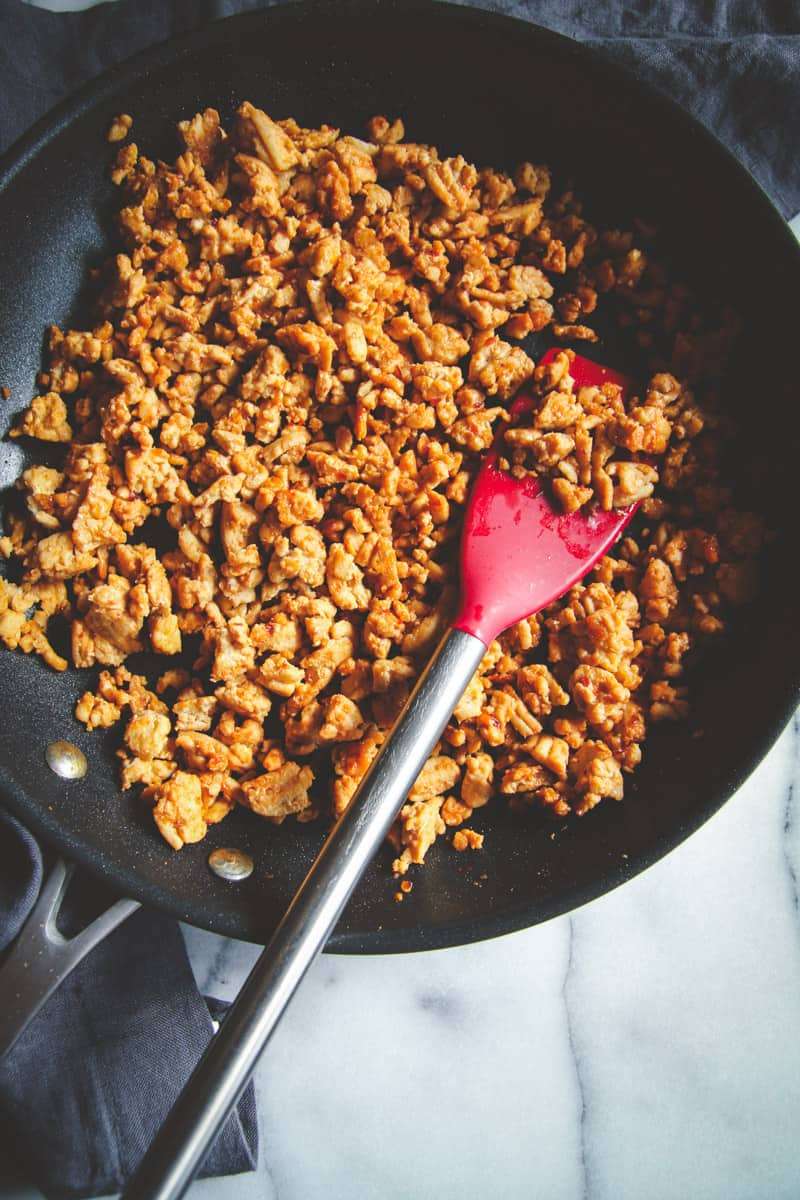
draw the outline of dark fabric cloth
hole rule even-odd
[[[43,868],[41,851],[35,839],[15,818],[0,809],[0,955],[9,946],[19,932],[38,895],[42,881]]]
[[[531,20],[587,42],[657,85],[706,123],[742,159],[788,217],[800,210],[800,157],[795,154],[791,133],[800,123],[800,6],[792,0],[613,0],[496,0],[485,7]],[[0,0],[0,151],[59,100],[94,75],[147,46],[221,16],[265,6],[263,0],[120,0],[78,13],[60,14],[33,8],[19,0]]]
[[[75,969],[0,1063],[0,1153],[17,1159],[47,1197],[93,1197],[119,1191],[138,1163],[213,1033],[211,1011],[220,1016],[226,1005],[204,1000],[198,991],[176,922],[143,910],[127,920]],[[0,953],[8,948],[21,929],[38,896],[44,874],[40,845],[15,818],[0,808]],[[228,1175],[255,1169],[258,1142],[254,1091],[251,1085],[211,1151],[200,1175]],[[0,960],[0,996],[7,985]]]
[[[226,1006],[215,1000],[204,1001],[196,986],[178,924],[144,909],[130,917],[78,966],[29,1025],[10,1053],[0,1060],[0,1151],[17,1160],[48,1198],[94,1197],[120,1191],[140,1160],[213,1033],[212,1014],[221,1015]],[[34,900],[41,876],[41,857],[35,841],[12,819],[0,811],[0,944],[10,941]],[[254,1093],[251,1085],[215,1143],[201,1171],[201,1176],[230,1175],[254,1169],[257,1158],[257,1125]]]

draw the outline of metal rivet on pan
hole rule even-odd
[[[208,861],[210,869],[219,877],[230,882],[236,882],[246,879],[252,874],[254,867],[253,859],[246,853],[237,849],[225,848],[217,848],[209,856]]]
[[[88,770],[88,762],[82,751],[74,744],[65,740],[58,740],[49,744],[46,749],[45,756],[48,765],[53,772],[62,778],[70,780],[79,779],[85,776]]]

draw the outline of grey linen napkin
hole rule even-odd
[[[77,967],[31,1023],[8,1055],[0,1060],[0,1151],[15,1157],[48,1198],[93,1197],[119,1191],[134,1170],[213,1034],[212,1015],[221,1015],[225,1007],[214,1000],[206,1002],[197,989],[177,923],[145,909],[130,917]],[[42,855],[36,840],[12,817],[0,809],[0,953],[11,944],[36,899],[42,878]],[[222,1131],[200,1172],[204,1176],[233,1174],[254,1169],[257,1157],[257,1126],[254,1094],[251,1086]]]

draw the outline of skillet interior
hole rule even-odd
[[[773,448],[775,471],[789,482],[797,435],[791,381],[792,311],[800,280],[800,254],[784,223],[743,169],[688,116],[566,38],[492,14],[448,6],[346,3],[297,5],[232,18],[140,56],[51,114],[6,160],[0,180],[0,381],[13,389],[0,411],[2,432],[31,396],[45,327],[81,314],[80,287],[86,267],[101,257],[117,198],[106,176],[111,153],[103,137],[114,113],[134,114],[134,139],[149,153],[172,153],[175,121],[211,104],[226,117],[244,97],[278,116],[295,115],[303,124],[336,123],[357,134],[374,112],[403,116],[409,137],[506,168],[525,158],[547,161],[576,179],[590,214],[621,223],[633,213],[659,219],[687,273],[741,305],[747,324],[746,349],[737,372],[738,390],[756,389],[758,409],[781,434]],[[581,904],[630,877],[682,840],[730,796],[775,739],[797,700],[800,644],[794,612],[791,507],[776,491],[757,499],[779,532],[766,597],[697,672],[693,725],[658,732],[647,743],[644,763],[620,805],[609,803],[563,829],[537,815],[512,816],[501,801],[472,825],[489,833],[482,855],[455,855],[444,845],[434,847],[405,904],[394,904],[387,854],[364,878],[329,947],[347,952],[387,952],[457,944],[535,923]],[[323,829],[289,823],[277,830],[244,813],[234,813],[201,845],[174,855],[157,836],[140,802],[117,791],[112,740],[86,734],[71,716],[75,699],[88,685],[87,671],[56,677],[34,659],[0,652],[0,782],[13,808],[67,852],[121,889],[201,926],[260,942],[270,933],[321,842]],[[49,773],[42,756],[45,743],[64,736],[82,745],[92,763],[87,781],[66,787]],[[258,867],[249,881],[232,889],[210,875],[205,860],[213,845],[238,845],[254,855]],[[7,488],[22,468],[28,447],[0,442],[0,486]]]

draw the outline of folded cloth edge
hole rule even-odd
[[[140,910],[114,931],[79,964],[28,1026],[12,1050],[0,1062],[0,1140],[50,1200],[79,1200],[118,1191],[130,1177],[213,1035],[212,1015],[218,1018],[227,1006],[213,998],[205,1002],[199,992],[177,922],[151,910]],[[214,1144],[199,1175],[204,1177],[236,1174],[256,1169],[258,1153],[258,1125],[252,1083]],[[7,849],[15,844],[3,839],[0,843],[0,875]],[[0,907],[0,931],[5,911]]]

